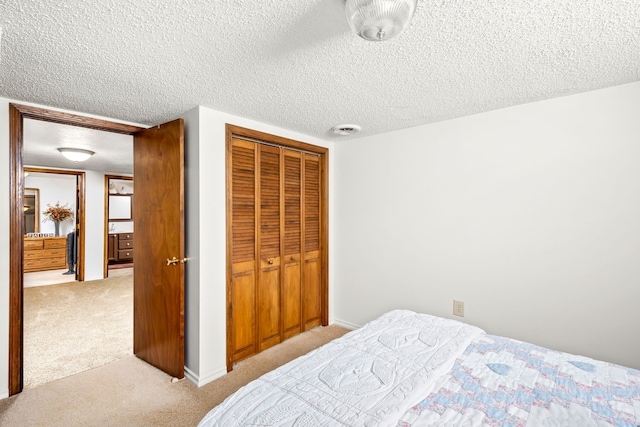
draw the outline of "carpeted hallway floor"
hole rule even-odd
[[[103,280],[65,283],[54,285],[24,288],[24,388],[28,389],[132,355],[133,339],[133,275],[111,277]]]

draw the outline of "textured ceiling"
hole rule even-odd
[[[0,96],[151,125],[173,119],[197,104],[326,139],[338,138],[328,131],[335,124],[352,123],[362,125],[361,137],[519,104],[586,91],[640,80],[640,4],[635,0],[420,0],[411,27],[397,38],[382,43],[366,42],[351,32],[344,16],[344,0],[229,0],[137,1],[97,0],[54,2],[42,0],[3,0],[0,4],[1,49],[0,56]]]

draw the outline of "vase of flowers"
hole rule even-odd
[[[42,212],[44,218],[42,222],[50,221],[54,222],[55,232],[55,236],[59,236],[59,232],[60,222],[70,219],[73,219],[73,212],[67,206],[67,204],[61,206],[58,201],[54,206],[47,204],[47,209]]]

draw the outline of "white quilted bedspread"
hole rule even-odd
[[[361,426],[380,426],[397,425],[398,419],[424,396],[431,379],[450,369],[456,359],[473,339],[483,333],[481,329],[455,321],[404,310],[397,310],[385,314],[372,322],[261,377],[242,388],[208,413],[200,422],[200,426]]]

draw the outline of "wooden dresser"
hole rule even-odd
[[[109,263],[133,262],[133,233],[118,233],[116,234],[109,234],[108,239],[108,255]]]
[[[49,270],[62,269],[67,268],[66,257],[66,252],[67,236],[60,237],[24,238],[24,261],[23,268],[24,272],[29,272]]]

